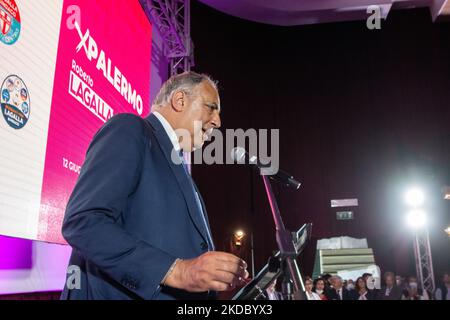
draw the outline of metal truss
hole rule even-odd
[[[429,234],[427,228],[416,232],[414,240],[414,250],[416,266],[416,271],[419,283],[424,290],[426,290],[432,294],[435,288],[435,281],[433,269],[431,252],[430,247]]]
[[[157,28],[162,37],[164,44],[164,54],[170,64],[170,76],[187,71],[190,71],[191,67],[194,66],[194,55],[193,44],[190,35],[190,0],[140,0],[143,7],[147,15],[153,21],[153,26]]]

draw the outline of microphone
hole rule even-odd
[[[231,150],[231,159],[235,162],[239,164],[248,164],[257,168],[262,169],[268,167],[259,162],[257,157],[253,155],[249,155],[244,148],[240,147],[236,147]],[[279,171],[275,174],[269,176],[270,179],[275,180],[287,186],[295,189],[299,189],[301,183],[295,180],[293,176],[281,170],[277,170]]]

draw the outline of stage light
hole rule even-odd
[[[413,228],[416,229],[420,228],[424,226],[426,221],[426,215],[424,211],[420,210],[413,210],[408,213],[407,218],[408,225]]]
[[[237,230],[234,234],[234,241],[233,241],[236,246],[240,246],[242,245],[242,241],[245,236],[245,235],[244,231],[240,230]]]
[[[444,231],[446,232],[449,237],[450,237],[450,226],[448,226]]]
[[[407,204],[413,207],[417,207],[423,204],[425,199],[424,193],[420,189],[416,188],[414,188],[407,191],[407,193],[405,195],[405,200]]]
[[[442,189],[443,194],[443,198],[446,200],[450,200],[450,186],[444,186]]]
[[[239,230],[235,232],[235,236],[238,237],[242,238],[243,236],[244,238],[245,233],[241,230]]]

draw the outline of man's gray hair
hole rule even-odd
[[[217,90],[217,83],[213,80],[207,75],[203,74],[199,74],[195,72],[189,71],[171,77],[163,84],[154,101],[152,106],[157,106],[161,107],[169,103],[171,99],[173,94],[178,91],[182,91],[189,95],[192,94],[195,87],[205,81],[208,82]]]
[[[332,281],[338,280],[343,281],[342,277],[339,276],[339,275],[335,275],[331,277]]]

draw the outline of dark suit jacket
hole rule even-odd
[[[326,296],[328,300],[341,300],[341,299],[337,292],[334,288],[329,288],[325,293]],[[353,300],[353,298],[349,291],[347,289],[343,288],[342,289],[342,300]]]
[[[377,296],[378,300],[401,300],[401,298],[403,293],[401,288],[397,286],[394,286],[391,290],[388,296],[386,296],[386,287],[382,287],[379,291]]]
[[[196,201],[193,185],[181,164],[176,165],[171,160],[172,144],[163,127],[154,114],[145,119],[129,114],[119,114],[112,118],[98,131],[90,145],[80,175],[67,206],[62,228],[63,236],[73,249],[69,264],[80,267],[81,288],[69,289],[66,283],[61,299],[174,299],[207,298],[209,293],[191,294],[183,291],[161,286],[161,281],[176,258],[194,258],[208,251],[207,230]]]
[[[376,300],[376,292],[373,290],[368,290],[367,294],[366,295],[366,299],[369,300]],[[349,292],[352,300],[359,300],[359,293],[355,290],[350,290]]]

